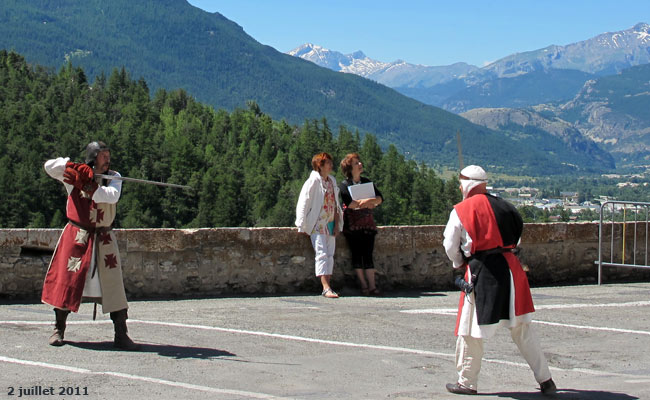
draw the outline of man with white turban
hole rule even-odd
[[[510,203],[487,193],[487,174],[480,166],[470,165],[462,170],[459,178],[463,201],[454,206],[444,232],[444,248],[454,268],[464,270],[465,274],[458,284],[462,289],[455,331],[457,338],[456,353],[457,383],[445,385],[449,392],[459,394],[477,394],[477,386],[483,352],[483,339],[491,337],[499,325],[510,328],[512,338],[531,368],[543,394],[554,394],[556,390],[548,365],[531,322],[534,308],[528,280],[514,251],[518,245],[523,228],[523,222],[518,212]]]

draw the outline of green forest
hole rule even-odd
[[[273,120],[253,100],[230,112],[199,103],[183,90],[157,90],[152,96],[145,80],[132,80],[125,68],[113,70],[109,77],[101,73],[90,83],[83,69],[69,64],[58,71],[28,64],[21,54],[2,50],[0,56],[0,187],[4,197],[0,205],[0,228],[33,227],[62,227],[65,223],[66,194],[63,185],[47,176],[42,166],[47,159],[61,156],[82,162],[85,145],[92,140],[104,140],[111,148],[112,167],[124,176],[193,186],[192,191],[125,182],[115,224],[119,228],[167,227],[172,228],[293,226],[299,190],[311,171],[311,158],[316,153],[327,150],[337,162],[350,152],[360,152],[368,178],[374,180],[386,200],[376,211],[377,223],[384,225],[444,223],[453,205],[460,200],[457,179],[443,181],[431,168],[407,159],[392,144],[383,151],[374,135],[340,126],[331,128],[326,119],[305,120],[301,126]],[[337,167],[337,180],[343,179]]]

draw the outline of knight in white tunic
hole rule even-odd
[[[121,264],[117,243],[112,227],[116,212],[116,205],[121,195],[121,181],[96,179],[93,174],[101,174],[119,176],[118,172],[109,170],[110,162],[110,150],[103,142],[91,142],[86,149],[86,163],[71,163],[68,158],[58,158],[47,161],[44,166],[46,172],[53,178],[62,182],[68,194],[66,209],[66,215],[69,221],[65,227],[58,242],[45,278],[42,296],[42,302],[54,307],[56,320],[54,334],[50,337],[49,345],[60,346],[64,344],[63,340],[67,317],[70,312],[77,312],[83,298],[89,298],[101,304],[103,313],[109,313],[115,325],[115,347],[136,351],[139,347],[127,335],[126,323],[128,306],[123,284]]]

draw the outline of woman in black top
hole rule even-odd
[[[358,184],[372,182],[367,178],[361,176],[363,166],[357,153],[350,153],[340,162],[341,169],[346,178],[340,185],[340,191],[344,207],[344,222],[343,233],[347,240],[352,254],[352,265],[359,280],[362,294],[377,296],[381,294],[375,283],[375,269],[372,254],[373,254],[375,237],[377,230],[373,216],[373,209],[382,203],[383,197],[373,182],[375,197],[353,200],[348,187]]]

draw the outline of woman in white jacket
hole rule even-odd
[[[342,229],[342,212],[339,201],[339,190],[334,176],[330,175],[333,168],[333,158],[327,153],[319,153],[312,158],[312,166],[313,170],[307,180],[303,185],[296,208],[296,219],[295,223],[299,232],[309,235],[315,252],[315,276],[320,277],[323,288],[322,295],[329,298],[339,298],[338,294],[331,289],[330,282],[333,271],[335,247],[335,238]]]

